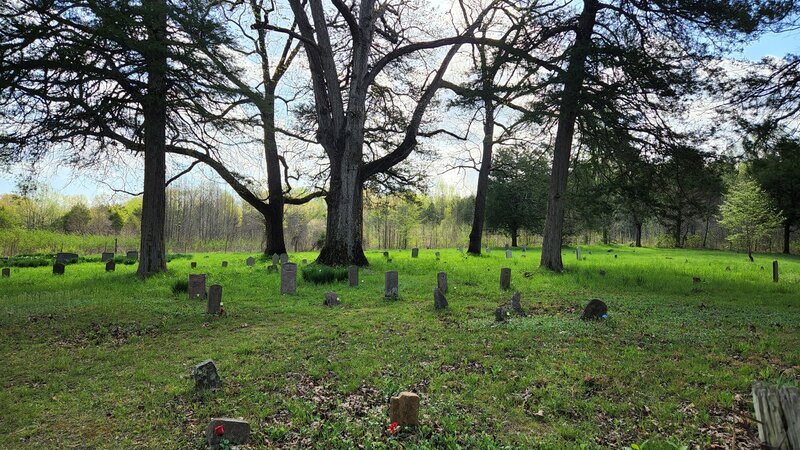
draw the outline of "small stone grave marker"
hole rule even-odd
[[[578,261],[582,260],[581,249],[580,247],[576,247],[576,257]]]
[[[52,269],[52,273],[55,275],[63,275],[65,271],[65,268],[64,264],[60,263],[55,263]]]
[[[356,265],[350,265],[348,268],[348,283],[350,287],[355,287],[359,285],[359,267]]]
[[[437,310],[446,308],[448,305],[446,298],[443,292],[437,287],[433,289],[434,301],[434,305]]]
[[[608,310],[607,305],[602,301],[598,299],[592,299],[587,305],[581,315],[580,318],[585,321],[591,320],[595,320],[607,318],[607,314]]]
[[[324,305],[325,306],[332,307],[340,305],[341,303],[339,299],[337,294],[334,292],[328,292],[325,294]]]
[[[275,266],[280,262],[280,256],[276,253],[272,255],[272,265]]]
[[[294,294],[296,291],[297,279],[296,281],[297,269],[297,265],[293,263],[287,263],[281,266],[281,294]]]
[[[192,378],[195,382],[195,389],[198,391],[210,389],[217,389],[221,387],[221,380],[218,373],[217,368],[213,360],[206,360],[196,365],[193,369],[191,375]]]
[[[10,268],[3,268],[2,271],[2,277],[5,278],[9,278],[10,276]]]
[[[116,265],[114,260],[110,260],[106,262],[105,269],[106,272],[114,272],[115,270],[115,265]]]
[[[385,258],[389,258],[389,253],[388,251],[384,251],[383,253],[383,257]]]
[[[441,292],[446,294],[448,291],[448,284],[447,273],[442,271],[443,272],[438,272],[437,277],[437,287]]]
[[[114,259],[115,255],[113,252],[103,252],[101,256],[101,262],[106,262]]]
[[[289,258],[288,254],[284,253],[280,255],[280,264],[287,264],[289,260]]]
[[[512,257],[512,251],[510,249],[506,249],[505,251],[505,255],[506,259],[511,259]]]
[[[221,310],[222,300],[222,286],[217,284],[209,286],[207,309],[207,313],[216,315],[220,314]]]
[[[251,428],[248,422],[243,420],[227,418],[212,418],[206,429],[206,438],[208,446],[213,449],[219,448],[222,440],[227,440],[229,444],[236,445],[242,445],[248,443]]]
[[[57,253],[56,256],[55,262],[57,263],[64,264],[75,261],[79,258],[79,255],[74,253]]]
[[[420,400],[417,394],[410,392],[402,392],[397,396],[390,399],[390,422],[396,423],[400,426],[415,426],[419,425],[419,417]]]
[[[399,294],[399,286],[398,271],[387,271],[385,274],[385,298],[390,299],[397,299]]]
[[[501,268],[500,277],[500,287],[502,290],[506,290],[510,288],[511,274],[511,268]]]
[[[227,268],[228,266],[228,261],[222,261],[222,266],[223,268]]]
[[[527,250],[527,246],[523,245],[522,250],[522,251],[524,254]]]
[[[246,260],[246,265],[249,267],[253,267],[255,264],[255,258],[251,257],[248,257]]]
[[[197,267],[197,263],[194,261],[192,261],[190,265],[191,265],[191,268],[195,268]]]
[[[188,298],[193,299],[206,298],[206,274],[190,274],[188,280]]]
[[[277,267],[279,266],[273,265],[269,265],[271,266],[267,266],[268,273],[278,272],[277,271]]]
[[[777,260],[774,260],[772,264],[773,274],[773,282],[778,283],[779,281],[779,264]]]
[[[412,249],[412,258],[417,258],[419,254],[419,248],[415,247],[413,248]]]
[[[524,316],[525,315],[524,311],[521,306],[521,293],[517,291],[512,296],[511,301],[510,299],[511,310],[515,313],[519,315]]]
[[[303,265],[307,265],[308,263],[307,259],[303,258],[305,259],[301,259],[303,260],[301,261]]]
[[[126,259],[138,260],[138,251],[129,251],[127,252],[126,253]]]
[[[495,310],[495,318],[496,322],[504,322],[507,320],[508,316],[508,310],[506,306],[502,305]]]

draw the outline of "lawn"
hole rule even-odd
[[[737,448],[755,444],[750,384],[757,379],[791,384],[800,382],[800,258],[757,254],[753,264],[742,254],[709,251],[584,247],[582,262],[565,248],[566,273],[554,274],[538,270],[538,250],[516,251],[509,261],[500,248],[483,257],[467,257],[447,248],[437,262],[431,249],[412,260],[409,250],[390,250],[392,262],[385,261],[381,251],[369,251],[370,268],[362,269],[360,287],[349,288],[346,281],[317,286],[299,278],[297,295],[279,295],[280,275],[267,272],[263,259],[253,269],[244,265],[248,254],[196,254],[170,262],[170,273],[143,281],[134,276],[136,266],[119,264],[115,273],[105,273],[100,261],[68,265],[64,276],[52,276],[50,267],[12,269],[11,278],[0,278],[0,416],[3,426],[2,448],[128,448],[203,449],[205,427],[211,417],[242,417],[253,426],[251,448],[589,448],[622,447],[649,441],[649,447]],[[222,284],[225,317],[206,316],[204,302],[173,293],[172,286],[192,272],[208,273],[208,284]],[[420,393],[422,426],[389,434],[387,398],[405,389]],[[218,364],[224,387],[219,391],[197,395],[189,375],[194,364],[210,358]],[[493,310],[518,289],[528,316],[496,325]],[[609,319],[590,323],[578,320],[582,308],[593,297],[609,304]],[[449,273],[448,310],[434,311],[432,291],[439,270]],[[400,300],[383,299],[384,271],[399,270]],[[500,267],[512,267],[512,291],[499,290]],[[336,291],[344,304],[336,308],[322,307],[325,291]],[[772,283],[771,261],[780,260],[780,283]],[[313,253],[292,254],[295,263]]]

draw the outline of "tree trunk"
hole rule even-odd
[[[359,168],[361,164],[361,153],[360,142],[349,142],[341,157],[332,160],[330,186],[327,197],[327,220],[325,242],[317,261],[323,264],[335,266],[354,265],[364,266],[368,264],[362,245],[363,184],[360,178]]]
[[[784,220],[783,247],[783,254],[790,254],[791,250],[790,246],[791,240],[791,224],[789,220]]]
[[[642,239],[642,226],[643,226],[642,222],[636,222],[635,226],[636,230],[635,241],[635,246],[638,247],[642,247],[641,241]]]
[[[677,249],[682,247],[681,242],[682,241],[681,236],[682,229],[683,227],[682,214],[680,211],[677,215],[675,223],[674,235],[673,236],[675,241],[674,245]]]
[[[706,248],[707,244],[707,240],[709,229],[710,220],[710,216],[706,218],[706,219],[704,232],[702,244],[702,248]]]
[[[151,44],[145,61],[147,69],[147,91],[143,104],[144,128],[144,183],[142,207],[141,236],[139,262],[137,273],[140,277],[146,277],[166,270],[165,225],[166,191],[166,93],[167,51],[164,43],[166,38],[166,5],[164,0],[145,0],[144,5],[148,7],[149,17],[146,23]]]
[[[491,99],[485,98],[484,103],[485,114],[484,123],[484,131],[482,157],[477,186],[472,226],[469,238],[468,253],[476,255],[480,255],[481,253],[483,230],[485,219],[486,205],[486,201],[488,190],[489,177],[491,170],[493,147],[494,121],[494,105]]]
[[[287,253],[286,249],[283,224],[284,218],[284,199],[278,150],[275,134],[274,111],[274,91],[269,91],[266,97],[268,105],[262,113],[264,152],[267,173],[269,214],[265,216],[267,244],[264,253],[267,255]]]
[[[514,248],[518,247],[518,231],[519,230],[516,229],[512,230],[511,237],[512,238],[511,247],[515,247]]]
[[[591,38],[599,6],[597,0],[586,0],[579,20],[575,41],[572,47],[564,82],[559,114],[557,132],[554,145],[554,157],[548,199],[548,207],[544,230],[540,265],[554,271],[563,271],[561,252],[566,192],[571,151],[575,125],[580,106],[580,96],[585,76],[585,62],[591,46]]]

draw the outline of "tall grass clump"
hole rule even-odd
[[[347,279],[347,269],[342,267],[335,267],[318,264],[311,264],[302,268],[302,276],[303,280],[316,284],[327,284],[340,281]]]

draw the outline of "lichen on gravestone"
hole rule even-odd
[[[192,371],[191,375],[193,380],[195,381],[195,388],[197,391],[213,389],[219,389],[221,386],[221,380],[218,373],[217,368],[213,360],[206,360],[196,365]]]

